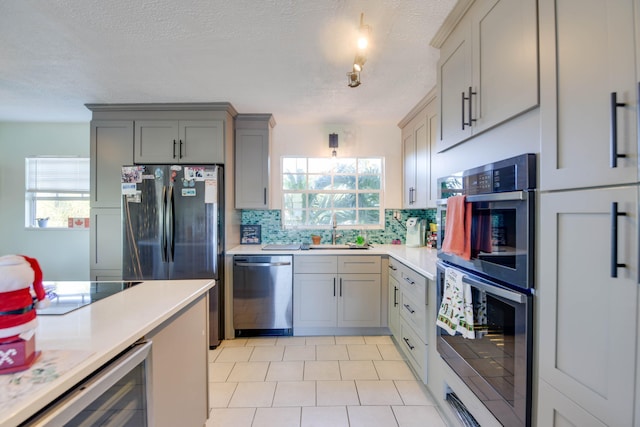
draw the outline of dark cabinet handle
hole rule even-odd
[[[466,99],[464,91],[462,92],[461,93],[461,126],[462,130],[464,130],[466,125],[465,118],[465,101]]]
[[[405,308],[406,309],[412,314],[416,313],[415,312],[415,310],[414,310],[410,307],[411,306],[407,304],[403,304]]]
[[[333,295],[335,298],[336,294],[336,278],[334,278],[333,281]]]
[[[626,212],[618,212],[618,202],[612,202],[611,209],[611,256],[610,254],[611,262],[611,278],[617,278],[617,269],[626,267],[626,264],[622,263],[618,263],[618,216],[626,216]]]
[[[410,350],[413,350],[415,347],[411,345],[408,338],[404,337],[403,338],[403,339],[408,347],[409,347]]]
[[[176,159],[176,149],[175,151],[176,145],[176,141],[174,138],[173,143],[173,147],[172,158]]]
[[[397,297],[398,287],[394,286],[394,307],[398,305]]]
[[[182,140],[179,140],[179,158],[182,159],[183,157],[182,149],[183,145],[183,144]]]
[[[477,94],[477,92],[474,92],[471,86],[469,86],[468,91],[468,97],[465,96],[464,92],[462,92],[462,131],[467,126],[471,127],[473,123],[477,120],[473,118],[472,107],[472,96]],[[464,116],[464,100],[468,101],[468,113],[469,121],[465,123]]]
[[[626,106],[626,103],[617,102],[617,92],[612,92],[610,99],[610,168],[617,168],[617,159],[626,157],[626,154],[618,154],[617,149],[617,108]],[[639,89],[640,92],[640,86]]]
[[[263,195],[264,205],[267,205],[267,190],[266,186],[263,190]]]
[[[342,297],[342,278],[340,278],[339,285],[339,296]]]
[[[408,277],[404,277],[404,279],[407,283],[411,285],[415,285],[415,281],[413,281],[410,277],[406,276]]]
[[[394,271],[398,270],[397,269],[396,267],[391,264],[390,263],[388,267],[390,267],[388,268]]]

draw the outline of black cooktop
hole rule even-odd
[[[45,281],[43,283],[46,294],[51,303],[46,309],[37,309],[37,315],[62,315],[130,288],[140,283],[139,281]]]

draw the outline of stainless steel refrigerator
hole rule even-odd
[[[123,280],[216,279],[216,285],[210,292],[210,332],[209,343],[211,347],[217,347],[223,334],[223,264],[224,196],[223,167],[218,165],[136,165],[122,167],[123,272]]]

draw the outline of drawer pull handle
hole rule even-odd
[[[411,345],[408,338],[404,337],[403,338],[403,339],[408,347],[409,347],[410,350],[414,350],[415,347]]]
[[[618,217],[622,216],[626,216],[626,212],[622,212],[618,211],[618,202],[612,202],[611,207],[611,244],[610,267],[610,278],[618,278],[617,269],[620,268],[626,268],[626,263],[618,263]]]
[[[406,309],[412,314],[416,313],[415,312],[415,310],[414,310],[410,307],[411,306],[407,304],[403,304],[405,308]]]
[[[415,280],[414,282],[411,278],[407,277],[404,277],[404,280],[411,285],[415,285]]]
[[[617,92],[612,92],[610,96],[610,168],[617,168],[617,162],[618,158],[624,158],[627,156],[624,154],[619,154],[617,150],[617,108],[624,107],[626,106],[626,103],[622,103],[617,101]]]
[[[398,270],[397,269],[396,267],[390,264],[389,265],[388,267],[390,267],[388,268],[394,271]]]

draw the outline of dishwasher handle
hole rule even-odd
[[[243,262],[237,261],[233,263],[235,266],[248,267],[269,267],[276,266],[274,267],[283,266],[287,266],[291,265],[291,262]]]

